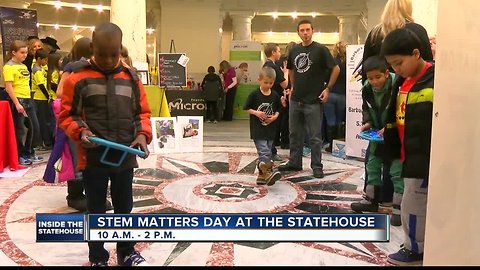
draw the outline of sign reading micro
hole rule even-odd
[[[166,90],[167,100],[170,100],[169,104],[169,109],[172,117],[179,116],[204,116],[206,111],[206,107],[205,102],[200,91],[196,91],[192,90],[191,91],[179,90]]]
[[[195,103],[196,100],[191,100],[191,102],[187,103],[183,103],[183,100],[180,98],[169,103],[169,109],[172,110],[185,110],[189,111],[198,110],[205,110],[205,105],[203,100],[197,100],[202,103]]]

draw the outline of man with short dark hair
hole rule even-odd
[[[290,150],[289,162],[278,167],[279,171],[298,171],[302,170],[302,157],[305,129],[310,142],[311,151],[311,167],[313,171],[313,176],[317,178],[324,178],[322,159],[321,161],[322,141],[323,104],[328,100],[329,91],[335,83],[339,74],[340,69],[335,62],[328,48],[321,44],[312,40],[314,30],[311,22],[307,20],[301,20],[297,26],[297,32],[303,42],[293,47],[288,57],[287,67],[289,70],[289,76],[292,86],[291,90],[289,108]]]

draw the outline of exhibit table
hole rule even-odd
[[[17,170],[22,168],[18,162],[18,156],[16,139],[15,134],[15,130],[9,102],[7,101],[0,101],[0,172],[2,172],[6,167],[10,167],[10,170]]]

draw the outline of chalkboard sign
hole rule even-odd
[[[3,56],[5,56],[11,45],[13,41],[17,40],[21,40],[26,41],[29,36],[38,36],[37,21],[37,11],[35,10],[23,9],[0,7],[0,28],[2,35],[3,52]]]
[[[187,83],[186,68],[178,63],[180,57],[185,54],[179,53],[158,53],[158,61],[159,69],[158,67],[159,81],[159,86],[168,88],[174,86],[172,87],[186,86]]]

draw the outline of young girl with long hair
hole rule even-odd
[[[23,41],[15,40],[10,47],[7,58],[8,59],[3,68],[3,74],[5,83],[5,87],[9,97],[14,124],[17,143],[17,147],[20,165],[31,165],[33,160],[38,161],[43,158],[35,156],[33,145],[34,137],[40,135],[34,133],[34,130],[39,130],[39,125],[33,101],[31,97],[29,82],[30,82],[30,74],[27,68],[22,62],[26,59],[28,52],[27,44]],[[23,140],[25,134],[24,129],[26,123],[28,130],[25,142]]]

